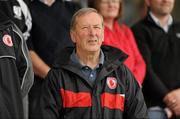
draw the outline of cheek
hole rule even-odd
[[[81,31],[83,32],[79,33],[79,37],[83,38],[88,35],[88,31]]]
[[[103,17],[106,13],[107,14],[108,7],[102,6],[100,6],[99,11],[99,12]]]
[[[82,41],[85,37],[86,39],[86,35],[87,36],[85,32],[81,32],[79,33],[78,33],[76,37],[78,40],[78,42]]]
[[[114,11],[118,16],[119,12],[120,6],[118,5],[116,6],[115,7],[115,11]]]

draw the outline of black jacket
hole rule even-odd
[[[30,36],[31,24],[32,26],[31,22],[32,22],[31,20],[27,20],[27,17],[26,19],[23,12],[24,10],[21,6],[17,0],[0,0],[0,10],[4,12],[9,19],[10,19],[16,24],[23,34],[24,38],[26,41],[29,49],[33,48],[32,47],[32,44]],[[30,4],[29,0],[23,0],[23,1],[27,6],[28,8],[29,2]],[[26,11],[24,12],[28,12],[30,11]],[[28,19],[30,19],[29,17]]]
[[[156,25],[150,15],[147,16],[147,17],[132,27],[133,32],[136,39],[141,52],[146,62],[147,66],[147,72],[143,87],[144,96],[146,100],[148,106],[156,106],[154,105],[164,106],[163,99],[166,94],[170,91],[174,89],[180,88],[180,62],[179,64],[180,58],[180,23],[174,22],[173,23],[170,27],[168,32],[166,33],[163,29]]]
[[[22,34],[18,28],[0,11],[0,63],[0,119],[23,119],[23,111],[22,100],[27,94],[33,82],[33,75],[32,66],[30,61],[26,44],[23,38],[22,39]]]
[[[57,64],[60,64],[60,67],[56,69],[52,69],[48,74],[43,91],[42,100],[42,107],[44,119],[145,119],[147,118],[146,111],[147,111],[143,96],[140,88],[138,84],[130,72],[122,63],[126,56],[125,54],[118,50],[110,47],[103,47],[102,49],[104,53],[105,57],[105,61],[101,68],[94,85],[85,77],[84,77],[79,68],[70,61],[70,56],[73,50],[73,48],[66,49],[61,56],[61,58]]]

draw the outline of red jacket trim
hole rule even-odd
[[[62,97],[63,101],[63,106],[64,108],[79,107],[88,107],[92,106],[92,103],[91,94],[87,92],[80,92],[76,93],[72,91],[61,89],[60,88],[60,93]]]
[[[101,96],[101,103],[102,107],[106,107],[110,109],[118,109],[122,111],[124,111],[124,109],[125,95],[123,94],[115,94],[107,93],[103,93]]]

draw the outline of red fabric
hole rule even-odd
[[[67,108],[78,107],[88,107],[92,106],[91,94],[87,92],[81,92],[77,93],[70,91],[62,89],[60,89],[60,94],[62,95],[63,103],[63,107]]]
[[[117,94],[103,93],[101,96],[101,103],[102,107],[106,107],[110,109],[121,109],[119,110],[124,111],[124,108],[125,96],[121,94]]]
[[[120,49],[125,52],[125,53],[129,55],[129,56],[125,62],[124,63],[132,72],[139,83],[140,84],[142,84],[145,75],[146,67],[145,63],[138,49],[135,39],[131,30],[127,26],[123,24],[119,25],[117,21],[114,22],[113,30],[108,29],[110,28],[105,27],[104,41],[103,44],[106,45],[112,46]]]

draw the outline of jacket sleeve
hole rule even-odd
[[[124,74],[123,73],[125,84],[125,90],[126,88],[125,96],[125,100],[124,117],[126,119],[148,119],[147,114],[147,109],[144,99],[141,89],[138,83],[135,79],[131,72],[125,67]]]
[[[4,20],[0,25],[1,29],[0,46],[0,81],[1,79],[0,88],[2,88],[0,92],[2,93],[1,95],[2,99],[1,97],[2,104],[4,101],[3,107],[5,108],[3,112],[6,112],[10,114],[4,114],[6,115],[10,115],[9,118],[19,119],[23,117],[23,113],[22,97],[26,96],[33,83],[33,73],[30,60],[28,56],[28,53],[26,49],[25,50],[26,45],[23,41],[22,35],[21,34],[18,30],[13,23],[5,14],[0,12],[1,15]]]
[[[48,74],[43,85],[42,91],[41,102],[41,112],[43,119],[62,119],[61,116],[62,104],[62,100],[60,96],[59,91],[58,81],[60,77],[59,76],[58,72],[52,69],[51,69]]]
[[[3,23],[7,25],[10,24],[11,24],[14,33],[13,35],[16,43],[13,43],[17,46],[15,47],[16,57],[16,64],[17,66],[20,79],[21,87],[22,97],[25,97],[29,91],[33,83],[34,79],[34,75],[30,58],[28,52],[28,51],[25,40],[23,36],[22,29],[23,29],[22,26],[24,26],[24,22],[22,20],[16,19],[14,18],[13,9],[13,5],[15,5],[17,1],[10,0],[6,0],[4,1],[0,1],[0,11],[2,11],[4,17],[1,18],[0,21],[3,20]]]
[[[147,69],[146,74],[146,78],[143,85],[144,90],[148,91],[148,95],[151,96],[158,96],[155,98],[161,99],[167,94],[169,90],[168,89],[164,84],[159,78],[157,74],[154,71],[151,62],[151,51],[148,44],[149,44],[151,38],[153,34],[152,35],[149,29],[142,25],[137,25],[132,27],[132,30],[137,41],[139,49],[140,49],[141,54],[142,54],[144,59],[146,63],[146,67]]]
[[[21,95],[20,84],[20,80],[17,68],[16,61],[17,58],[15,54],[16,50],[16,44],[14,41],[18,40],[16,39],[14,39],[13,34],[12,27],[11,29],[11,24],[3,24],[7,22],[6,21],[1,24],[0,22],[0,119],[10,119],[14,118],[15,119],[19,119],[23,118],[23,108]],[[3,17],[4,17],[1,13],[0,11],[0,16]]]

